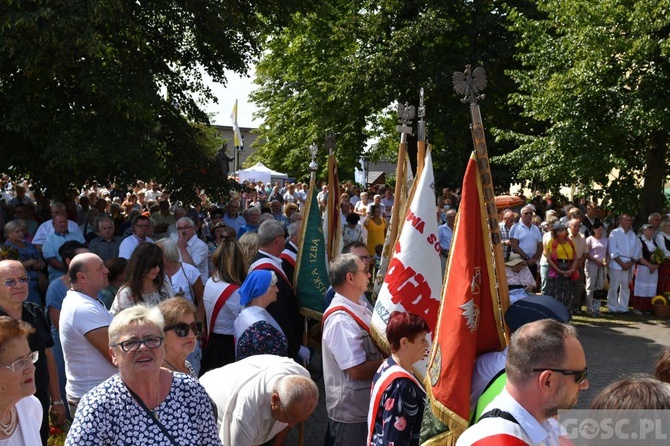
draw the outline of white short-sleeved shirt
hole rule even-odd
[[[234,322],[242,309],[242,305],[240,305],[240,296],[238,290],[234,291],[230,296],[218,314],[216,321],[212,321],[212,313],[218,299],[221,294],[230,284],[222,281],[215,281],[214,278],[209,278],[205,286],[203,299],[205,307],[207,321],[210,325],[214,323],[213,333],[230,335],[234,335]]]
[[[69,290],[63,302],[60,317],[60,337],[65,363],[65,368],[67,379],[66,392],[69,397],[80,398],[87,392],[117,372],[116,368],[104,357],[102,353],[85,338],[86,334],[97,329],[108,327],[112,321],[112,317],[101,301],[89,297],[76,291]]]
[[[193,285],[201,275],[200,271],[192,265],[182,262],[181,266],[173,276],[166,278],[167,282],[171,284],[173,290],[176,295],[182,292],[184,297],[194,303],[194,297],[191,292],[192,287]]]
[[[260,445],[270,440],[288,425],[277,421],[272,417],[270,401],[274,384],[279,377],[294,375],[310,376],[308,371],[291,359],[272,355],[256,355],[208,372],[200,378],[200,382],[217,406],[217,423],[220,437],[224,445]]]
[[[520,249],[527,255],[532,258],[537,252],[538,246],[542,241],[542,235],[538,227],[532,224],[531,224],[530,228],[521,222],[514,224],[510,231],[509,238],[518,240]]]
[[[141,242],[136,236],[132,235],[125,238],[121,243],[119,247],[119,256],[126,259],[130,259],[134,251]],[[144,242],[154,243],[153,239],[147,237]]]

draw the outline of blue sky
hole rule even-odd
[[[236,98],[238,101],[238,123],[240,127],[257,127],[261,124],[262,120],[252,118],[252,114],[256,111],[256,107],[249,102],[248,96],[254,88],[253,82],[254,68],[251,66],[250,73],[251,77],[242,77],[235,73],[230,71],[226,73],[228,81],[225,87],[218,83],[213,82],[209,76],[205,75],[206,82],[211,88],[213,93],[218,99],[218,104],[208,103],[205,107],[206,112],[213,114],[212,123],[219,125],[232,125],[230,117]]]

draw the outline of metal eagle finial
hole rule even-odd
[[[484,68],[480,66],[473,71],[471,71],[471,65],[467,64],[464,72],[454,72],[453,77],[454,90],[459,94],[464,96],[461,100],[462,102],[475,104],[479,100],[483,100],[486,96],[480,92],[486,87],[486,76]]]
[[[330,131],[328,131],[325,136],[325,142],[324,146],[327,150],[328,148],[329,155],[332,155],[333,150],[336,148],[336,143],[335,136],[334,132]]]
[[[398,103],[398,108],[399,124],[397,127],[397,131],[403,134],[411,134],[412,132],[411,123],[415,116],[415,107],[411,106],[407,103],[404,104]]]

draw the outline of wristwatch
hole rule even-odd
[[[53,406],[64,406],[64,403],[62,399],[60,400],[52,401],[51,404]]]

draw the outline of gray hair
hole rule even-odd
[[[651,223],[652,219],[655,218],[660,218],[662,217],[660,213],[656,212],[649,214],[648,219],[648,223]]]
[[[314,408],[318,402],[319,396],[318,388],[312,379],[301,375],[291,375],[278,378],[273,387],[273,393],[277,394],[279,398],[281,408],[285,411],[300,404],[304,407]]]
[[[333,259],[330,264],[329,275],[329,279],[333,288],[341,285],[345,282],[347,273],[356,273],[358,269],[358,265],[356,261],[358,258],[354,254],[348,253],[350,254],[342,254]]]
[[[273,219],[265,221],[260,225],[258,229],[259,241],[259,246],[263,246],[267,245],[273,241],[277,237],[283,235],[285,233],[283,224]]]
[[[182,217],[178,219],[175,226],[179,225],[181,223],[187,223],[190,225],[195,227],[195,223],[194,222],[191,218],[187,217]]]
[[[259,215],[261,214],[261,210],[257,207],[253,206],[251,206],[245,210],[246,214],[251,215]]]
[[[508,380],[512,384],[521,386],[531,379],[531,371],[536,368],[560,368],[566,360],[565,341],[569,336],[576,337],[577,333],[575,328],[569,325],[558,322],[552,319],[545,319],[523,325],[512,335],[506,365]]]
[[[295,236],[299,233],[302,222],[300,220],[299,222],[295,222],[290,224],[288,227],[288,234],[290,238]]]
[[[162,239],[157,240],[155,243],[163,252],[164,256],[167,261],[178,262],[180,261],[180,255],[179,250],[176,243],[171,238],[167,237]]]
[[[144,325],[149,324],[154,324],[162,336],[164,325],[164,319],[160,309],[156,306],[152,307],[148,307],[143,305],[135,305],[118,313],[113,319],[108,328],[108,337],[110,347],[117,342],[122,331],[132,324]]]
[[[535,210],[534,206],[530,205],[525,205],[525,206],[521,208],[520,213],[524,213],[525,210],[529,210],[532,211],[533,214],[535,214]]]
[[[110,221],[113,225],[114,227],[114,222],[109,216],[102,214],[104,215],[99,215],[95,218],[94,223],[94,227],[97,232],[98,230],[99,232],[101,223],[105,221]]]
[[[4,229],[5,233],[9,233],[13,232],[20,227],[26,228],[27,230],[28,226],[28,222],[26,220],[22,219],[13,219],[15,220],[11,220],[5,224]]]

